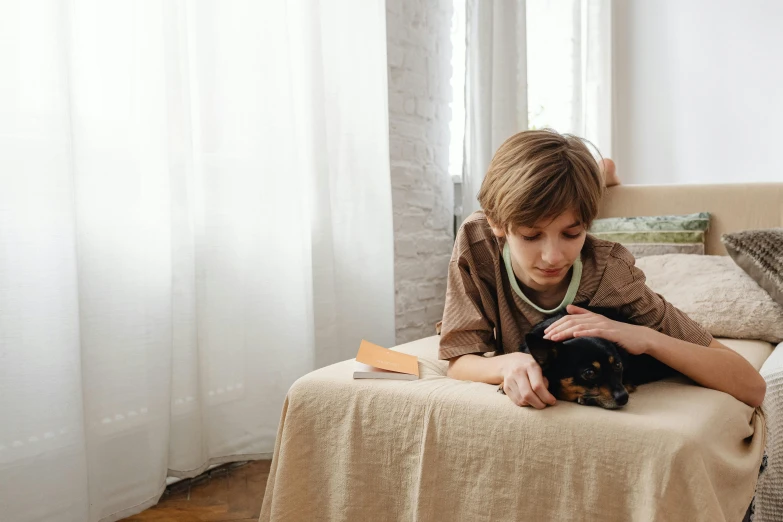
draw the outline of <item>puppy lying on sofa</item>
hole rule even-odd
[[[585,405],[594,405],[609,409],[621,408],[629,401],[629,392],[633,392],[636,386],[681,374],[649,355],[632,355],[611,341],[595,337],[578,337],[559,342],[544,339],[544,329],[567,314],[561,313],[537,324],[526,336],[521,351],[531,354],[542,368],[543,375],[548,381],[548,390],[558,399]],[[590,310],[617,321],[627,322],[613,310],[592,308]],[[502,383],[497,391],[504,394]]]

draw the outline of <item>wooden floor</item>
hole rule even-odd
[[[126,519],[123,521],[142,522],[200,522],[204,521],[217,522],[223,521],[256,522],[258,519],[268,476],[271,460],[252,462],[236,468],[219,467],[199,477],[169,486],[158,504],[146,511]]]

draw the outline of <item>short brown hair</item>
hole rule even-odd
[[[600,202],[604,192],[604,181],[597,162],[581,138],[547,129],[522,131],[507,139],[499,148],[492,159],[478,195],[478,199],[487,217],[497,226],[509,230],[522,226],[531,227],[543,219],[556,217],[563,212],[572,209],[585,227],[589,227],[597,215]]]

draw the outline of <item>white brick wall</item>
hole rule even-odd
[[[448,172],[451,87],[451,53],[450,30],[453,0],[386,0],[389,92],[390,150],[395,242],[396,343],[402,343],[435,334],[434,325],[442,316],[446,284],[446,276],[453,243],[453,186]]]

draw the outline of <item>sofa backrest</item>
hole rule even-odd
[[[720,240],[721,234],[751,229],[783,227],[783,182],[776,183],[722,184],[681,185],[623,185],[609,188],[598,217],[644,216],[676,214],[687,214],[706,211],[711,213],[711,222],[706,241],[706,253],[713,255],[728,255]]]

